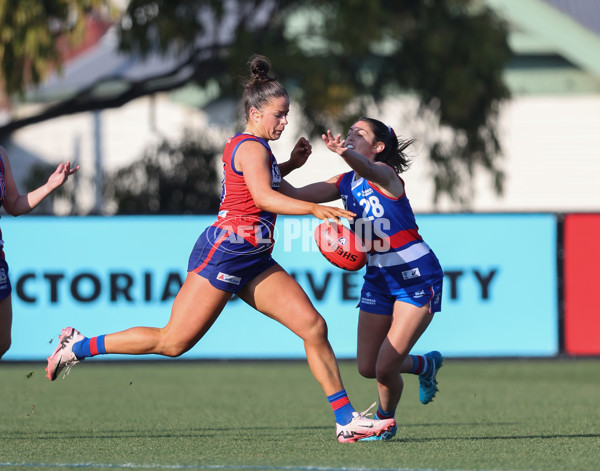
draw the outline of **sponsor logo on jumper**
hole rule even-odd
[[[272,188],[276,189],[279,188],[282,180],[282,177],[278,165],[273,165],[272,168]]]

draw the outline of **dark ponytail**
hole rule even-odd
[[[375,161],[383,162],[391,166],[399,174],[407,170],[410,165],[410,159],[404,152],[408,147],[414,143],[414,139],[399,139],[393,129],[382,122],[373,118],[361,117],[358,121],[368,122],[375,137],[375,142],[383,142],[385,146],[384,150],[376,155]]]

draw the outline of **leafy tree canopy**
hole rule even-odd
[[[179,59],[178,66],[164,75],[132,82],[115,96],[95,95],[92,90],[86,90],[69,100],[53,105],[38,115],[0,127],[0,134],[27,124],[63,114],[121,105],[139,96],[179,87],[190,82],[203,86],[217,86],[220,96],[240,97],[239,77],[246,75],[246,61],[252,53],[258,52],[270,57],[275,71],[305,115],[305,131],[314,135],[329,127],[343,129],[370,106],[382,104],[391,94],[412,93],[419,99],[421,115],[429,117],[433,132],[426,143],[436,189],[435,200],[444,195],[466,207],[472,195],[471,182],[477,171],[484,170],[493,178],[498,194],[502,189],[501,150],[496,129],[500,103],[510,95],[502,79],[503,69],[510,56],[506,26],[491,10],[472,0],[241,0],[132,0],[119,24],[121,51],[144,55],[157,51]]]
[[[74,44],[82,38],[85,26],[84,17],[90,10],[104,8],[107,0],[0,0],[0,65],[2,73],[2,85],[7,95],[23,94],[27,86],[39,84],[51,70],[61,68],[60,46],[69,42]]]
[[[188,132],[178,144],[164,140],[160,143],[147,149],[141,159],[109,176],[106,180],[104,191],[107,198],[117,203],[116,214],[181,214],[216,213],[219,205],[219,198],[217,185],[218,177],[214,162],[219,150],[207,138],[192,135]]]

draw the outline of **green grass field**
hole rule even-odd
[[[304,362],[197,362],[175,361],[118,363],[92,360],[76,366],[68,377],[51,383],[45,377],[43,363],[0,363],[0,470],[97,469],[257,469],[322,470],[357,469],[456,470],[600,470],[600,360],[447,360],[438,377],[440,390],[435,401],[425,407],[418,402],[418,383],[415,377],[407,377],[405,391],[397,416],[400,425],[394,441],[340,444],[336,441],[333,415],[323,394]],[[354,362],[341,362],[341,371],[351,400],[358,410],[366,409],[376,398],[375,382],[358,377]]]

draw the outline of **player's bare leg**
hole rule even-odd
[[[420,307],[397,301],[394,305],[394,309],[391,326],[386,337],[382,343],[377,360],[376,371],[380,403],[381,407],[385,410],[394,410],[401,397],[404,384],[400,373],[406,372],[408,364],[407,357],[414,345],[430,323],[433,317],[427,305]]]
[[[246,302],[261,312],[282,324],[296,334],[303,340],[309,366],[313,374],[322,387],[325,393],[329,395],[343,388],[342,382],[334,353],[327,337],[327,326],[324,319],[315,309],[307,295],[294,279],[277,264],[263,273],[250,282],[240,293],[240,297]]]
[[[89,339],[72,327],[63,328],[59,337],[59,345],[48,359],[47,376],[52,382],[64,368],[67,374],[71,367],[87,357],[99,354],[158,354],[173,357],[178,356],[192,348],[210,328],[231,296],[231,293],[216,289],[206,278],[190,272],[187,277],[173,304],[170,319],[164,328],[148,327],[136,327],[119,332],[100,336]]]
[[[12,315],[12,306],[11,295],[10,295],[0,301],[0,359],[7,352],[11,344]]]
[[[280,267],[276,265],[263,273],[245,287],[240,294],[244,301],[288,328],[303,340],[309,366],[314,376],[322,387],[332,405],[336,419],[336,431],[338,442],[355,442],[363,438],[386,435],[396,424],[394,419],[377,421],[367,417],[365,412],[361,414],[355,411],[348,399],[343,385],[335,356],[327,337],[327,327],[323,318],[316,310],[305,293],[295,280]],[[344,407],[336,409],[335,403],[343,400]]]
[[[218,289],[211,285],[208,279],[190,271],[172,306],[171,316],[167,325],[163,328],[145,327],[136,327],[105,336],[106,353],[143,354],[158,354],[173,357],[178,356],[192,348],[208,331],[220,314],[232,294]]]

